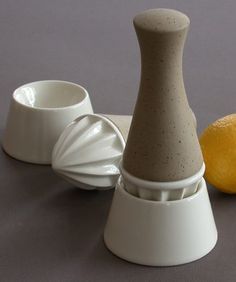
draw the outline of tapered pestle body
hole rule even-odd
[[[134,18],[134,25],[137,35],[140,47],[141,55],[141,77],[139,93],[123,158],[123,166],[130,174],[143,179],[153,181],[174,181],[190,177],[199,171],[203,163],[202,155],[192,115],[185,92],[182,70],[182,59],[183,49],[189,25],[189,18],[180,12],[174,10],[162,9],[147,10]]]

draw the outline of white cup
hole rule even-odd
[[[16,89],[13,94],[8,115],[6,127],[3,140],[3,148],[10,156],[23,161],[40,164],[50,164],[52,151],[54,145],[65,127],[77,117],[83,114],[93,113],[93,111],[88,92],[81,86],[70,82],[53,80],[47,80],[43,81],[38,81],[26,84]]]

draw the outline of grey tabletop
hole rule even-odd
[[[197,116],[199,133],[211,122],[217,118],[235,112],[236,102],[235,96],[236,60],[236,32],[235,1],[194,1],[148,0],[144,1],[108,0],[93,1],[89,0],[50,1],[46,0],[0,0],[0,64],[0,135],[2,139],[9,103],[13,90],[21,84],[32,81],[46,79],[57,79],[73,81],[84,86],[89,92],[96,112],[119,114],[132,114],[138,90],[140,67],[139,49],[132,23],[133,16],[144,9],[162,7],[178,9],[188,14],[191,19],[191,27],[185,49],[184,58],[184,78],[189,101]],[[74,187],[56,176],[49,166],[32,165],[9,158],[1,149],[0,154],[0,282],[18,282],[115,281],[236,281],[236,246],[235,235],[236,197],[220,193],[212,187],[208,187],[219,235],[219,239],[215,248],[210,254],[198,261],[183,266],[163,268],[140,266],[126,262],[112,255],[104,246],[102,235],[113,194],[112,190],[104,192],[84,191]]]

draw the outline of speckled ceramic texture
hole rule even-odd
[[[182,70],[182,57],[184,45],[190,21],[188,17],[180,12],[166,9],[156,9],[146,11],[138,15],[134,19],[134,25],[137,35],[141,52],[141,79],[138,98],[136,104],[131,126],[126,147],[123,158],[123,167],[131,174],[140,178],[152,181],[174,181],[186,178],[196,173],[201,169],[203,162],[202,155],[191,110],[189,106],[185,91]]]

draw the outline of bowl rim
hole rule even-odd
[[[185,188],[189,186],[199,182],[202,178],[204,174],[205,170],[205,164],[203,161],[201,168],[193,175],[183,179],[172,181],[160,182],[162,181],[152,181],[139,178],[131,174],[123,167],[123,163],[121,161],[120,166],[120,171],[125,181],[129,181],[128,182],[133,184],[138,187],[144,188],[148,190],[164,190],[168,191],[173,190]]]
[[[72,109],[77,107],[85,103],[88,99],[90,100],[88,92],[84,87],[80,85],[69,81],[59,80],[40,80],[38,81],[34,81],[27,83],[24,84],[16,88],[13,92],[12,97],[15,103],[28,110],[37,111],[60,111]],[[79,102],[75,103],[71,105],[59,107],[32,107],[28,105],[22,103],[16,98],[17,92],[18,90],[19,92],[20,88],[38,83],[45,83],[45,82],[68,85],[77,87],[80,91],[81,89],[83,94],[84,94],[84,98]]]
[[[197,184],[197,188],[195,193],[188,196],[184,198],[179,199],[171,200],[166,201],[152,200],[141,198],[130,193],[126,190],[124,184],[124,180],[122,179],[122,175],[120,175],[116,185],[116,189],[120,189],[122,194],[126,194],[124,196],[136,201],[142,204],[146,204],[160,206],[165,206],[167,207],[175,205],[173,206],[175,206],[182,203],[190,202],[201,195],[204,191],[204,186],[206,186],[206,182],[203,176]]]

